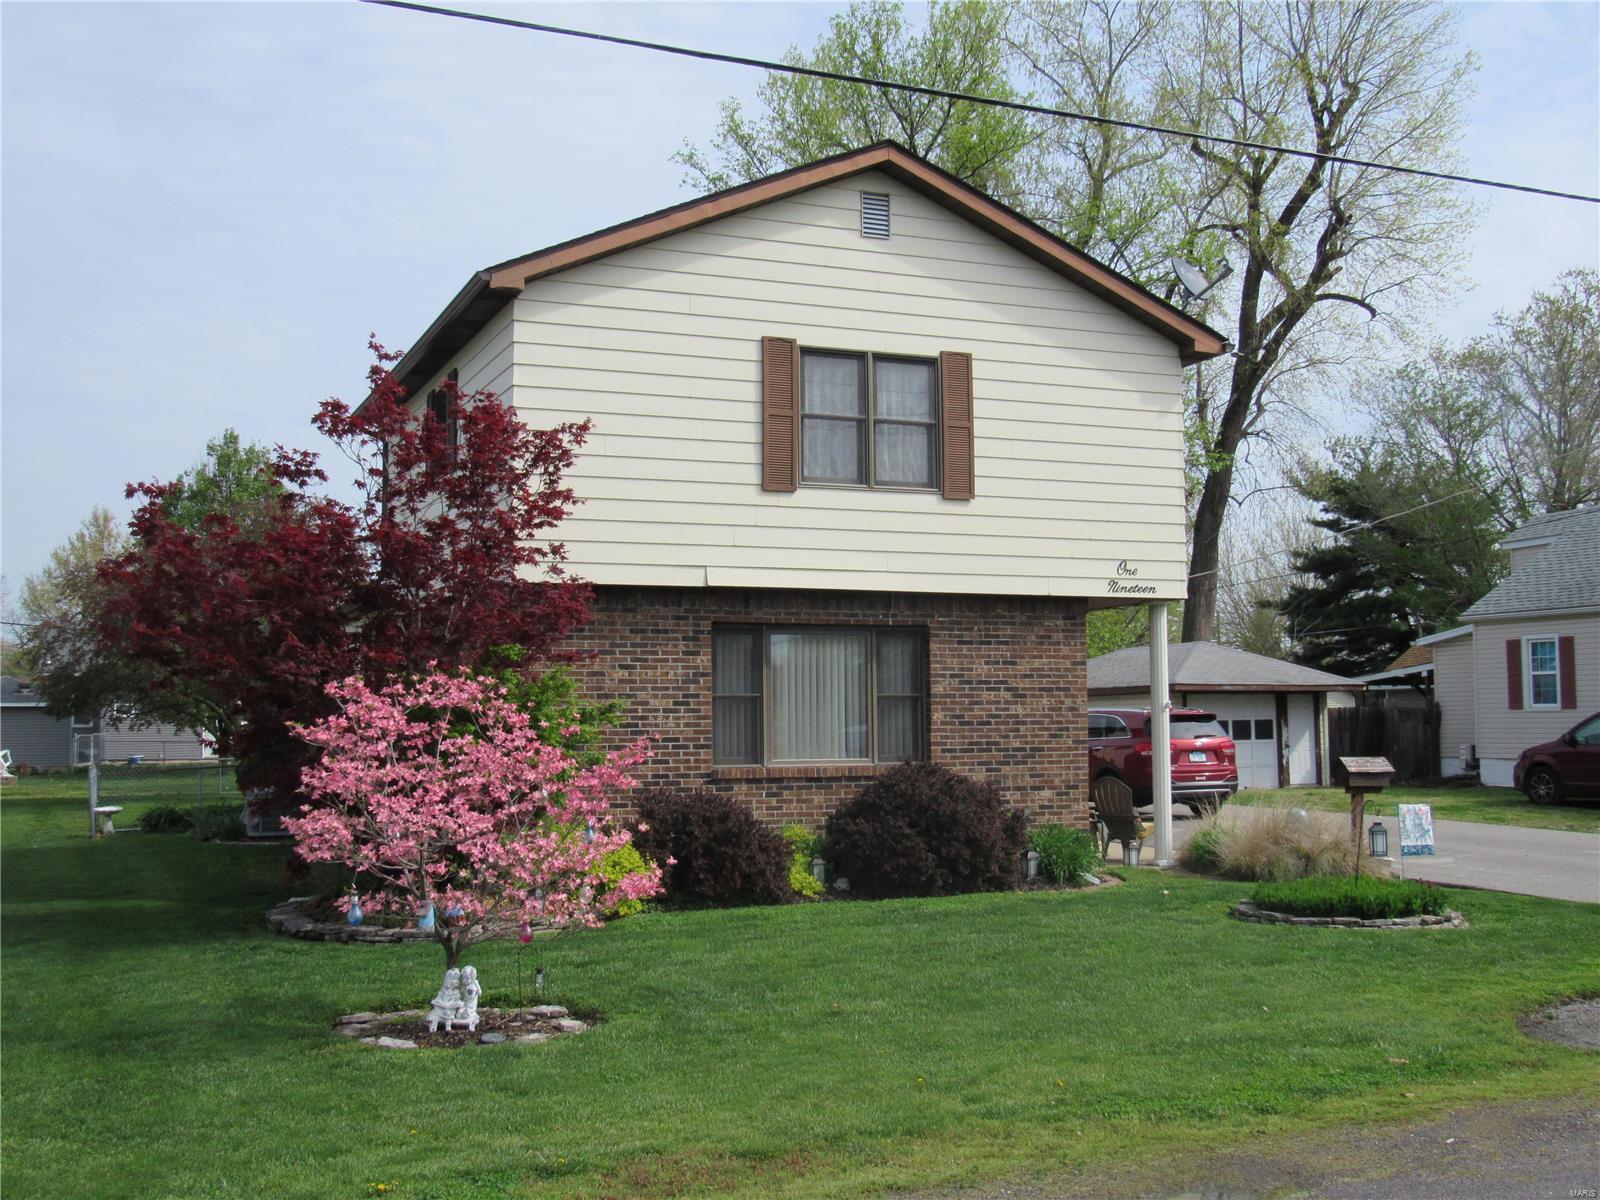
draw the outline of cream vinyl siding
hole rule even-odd
[[[1178,599],[1185,594],[1182,373],[1172,342],[887,176],[870,172],[532,282],[515,302],[514,398],[525,419],[540,426],[591,417],[594,434],[568,479],[584,501],[559,528],[573,572],[598,584],[774,587],[1103,597],[1121,559],[1157,591],[1135,599]],[[803,347],[933,358],[946,349],[973,354],[976,499],[947,502],[937,492],[803,485],[794,494],[761,491],[760,338],[795,337]],[[886,240],[859,235],[859,195],[864,190],[891,194],[892,236]]]
[[[1433,645],[1435,700],[1440,709],[1440,743],[1441,773],[1448,774],[1465,769],[1460,747],[1477,743],[1476,694],[1474,679],[1474,634],[1465,635]],[[1504,668],[1502,663],[1501,707],[1505,705]]]
[[[466,395],[479,390],[494,392],[503,399],[510,399],[513,382],[513,307],[508,303],[426,386],[418,389],[410,398],[413,412],[424,402],[431,391],[443,383],[452,369],[459,371],[457,384]]]
[[[1477,620],[1472,634],[1477,718],[1477,742],[1480,758],[1515,759],[1523,749],[1556,737],[1600,707],[1600,614],[1501,621]],[[1576,708],[1532,708],[1527,706],[1528,688],[1524,685],[1524,709],[1515,712],[1508,708],[1507,670],[1505,644],[1508,638],[1575,637]]]

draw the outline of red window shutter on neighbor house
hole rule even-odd
[[[788,338],[764,337],[762,341],[762,385],[763,425],[762,488],[767,491],[792,492],[796,490],[799,477],[799,355],[797,341]]]
[[[1575,648],[1575,637],[1568,635],[1559,637],[1558,646],[1559,682],[1562,709],[1567,710],[1578,708]]]
[[[1506,654],[1508,707],[1511,711],[1523,709],[1522,666],[1522,639],[1507,639],[1505,648]]]
[[[940,355],[941,413],[943,455],[942,494],[947,499],[968,500],[975,496],[972,361],[971,354],[943,351]]]

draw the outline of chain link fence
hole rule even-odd
[[[226,836],[237,825],[237,836],[244,836],[244,798],[236,784],[234,760],[215,757],[183,760],[154,758],[144,755],[108,758],[106,736],[97,732],[74,735],[74,753],[77,761],[88,769],[88,818],[91,834],[111,832],[117,819],[130,823],[152,808],[177,810],[204,836]],[[226,826],[209,835],[208,827]]]

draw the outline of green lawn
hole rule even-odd
[[[1224,914],[1244,886],[1135,871],[1127,884],[1087,894],[1041,893],[647,915],[541,947],[554,1001],[607,1014],[598,1029],[539,1047],[476,1047],[460,1052],[381,1052],[332,1037],[328,1026],[339,1012],[420,1004],[437,984],[442,958],[433,947],[312,945],[268,936],[262,913],[284,894],[281,847],[205,845],[186,835],[83,836],[80,800],[55,785],[23,781],[0,789],[5,1098],[3,1157],[7,1197],[403,1197],[407,1200],[549,1195],[870,1195],[892,1182],[929,1186],[1045,1169],[1100,1169],[1247,1136],[1291,1135],[1333,1120],[1425,1114],[1466,1098],[1575,1092],[1600,1085],[1597,1057],[1524,1038],[1513,1025],[1520,1010],[1600,987],[1600,907],[1482,893],[1455,893],[1470,930],[1392,935],[1238,924]],[[511,1001],[517,946],[477,949],[490,1003]]]
[[[1579,800],[1556,806],[1534,806],[1522,792],[1507,788],[1479,787],[1439,787],[1423,788],[1400,786],[1387,789],[1367,802],[1367,813],[1395,817],[1397,804],[1430,804],[1435,818],[1600,834],[1600,802]],[[1308,809],[1349,812],[1349,797],[1342,789],[1299,787],[1269,790],[1249,790],[1238,794],[1233,802],[1249,805],[1283,801]]]

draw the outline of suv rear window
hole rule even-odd
[[[1108,714],[1097,714],[1091,713],[1088,717],[1088,737],[1093,738],[1116,738],[1129,736],[1129,730],[1121,718]]]
[[[1170,720],[1170,737],[1174,740],[1204,738],[1225,738],[1229,735],[1220,722],[1214,718],[1175,718]],[[1152,733],[1151,722],[1147,719],[1144,732],[1148,735]]]

